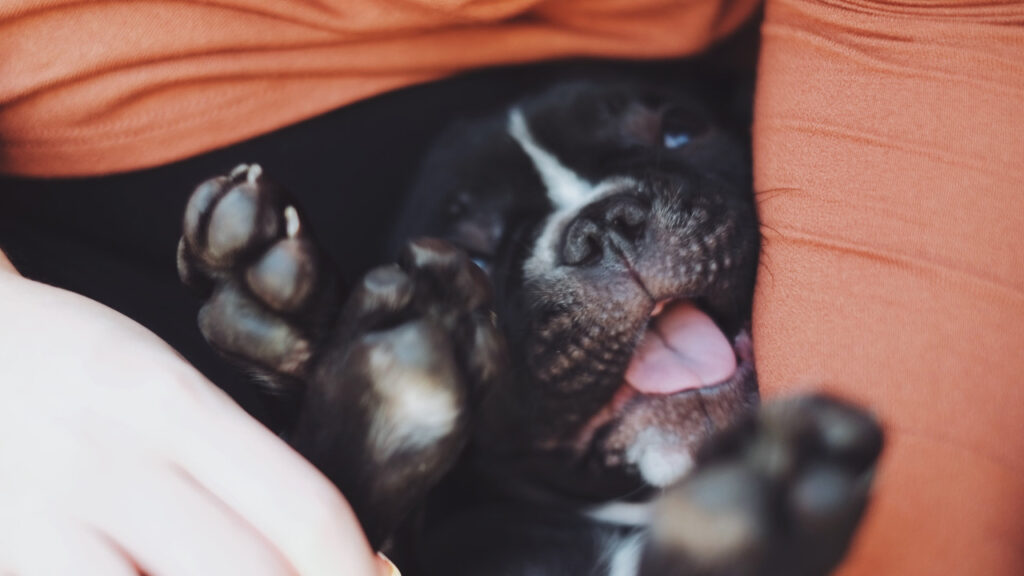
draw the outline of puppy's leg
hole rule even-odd
[[[259,375],[273,390],[300,393],[315,356],[333,323],[339,299],[335,267],[322,256],[305,227],[299,209],[287,193],[268,179],[258,165],[240,165],[228,175],[214,178],[199,185],[188,202],[178,252],[178,271],[182,281],[199,291],[205,299],[198,320],[201,333],[216,350]]]
[[[362,280],[344,307],[339,325],[311,376],[305,404],[292,440],[295,446],[342,488],[363,524],[371,543],[378,546],[454,463],[465,442],[473,397],[500,373],[504,357],[503,344],[488,309],[490,290],[485,276],[464,253],[443,242],[424,238],[408,245],[399,265],[376,268]]]
[[[866,505],[874,465],[882,445],[882,431],[869,415],[848,405],[817,395],[767,405],[755,416],[716,437],[701,451],[695,471],[661,497],[640,572],[644,576],[822,576],[834,569],[843,556]]]

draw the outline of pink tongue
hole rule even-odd
[[[709,386],[725,381],[733,375],[737,367],[735,353],[727,338],[708,315],[698,309],[690,302],[683,301],[672,305],[654,319],[636,350],[625,375],[626,382],[641,393],[652,394],[671,394],[685,390]]]

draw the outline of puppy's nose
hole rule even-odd
[[[621,248],[633,247],[642,238],[647,224],[650,208],[641,200],[630,195],[620,194],[603,200],[583,208],[577,216],[566,226],[563,236],[561,255],[563,264],[571,266],[584,266],[599,261],[611,242]]]

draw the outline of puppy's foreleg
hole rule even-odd
[[[484,276],[461,251],[435,240],[420,240],[409,245],[399,266],[382,267],[367,274],[345,306],[334,339],[328,343],[310,379],[304,406],[290,441],[339,486],[352,505],[373,545],[379,546],[457,460],[467,438],[473,393],[499,373],[504,350],[489,311],[489,287]]]

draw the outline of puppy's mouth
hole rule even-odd
[[[665,299],[657,302],[652,310],[648,324],[635,350],[625,373],[625,385],[642,394],[675,394],[683,391],[713,386],[727,381],[733,377],[738,367],[737,354],[732,344],[708,313],[700,309],[694,301]]]
[[[610,401],[580,428],[574,442],[577,455],[603,468],[631,467],[636,469],[647,483],[656,486],[673,482],[688,469],[695,448],[705,437],[746,408],[747,391],[755,386],[752,347],[747,326],[734,330],[732,337],[696,299],[668,298],[654,303],[647,323],[624,374],[622,383]]]

